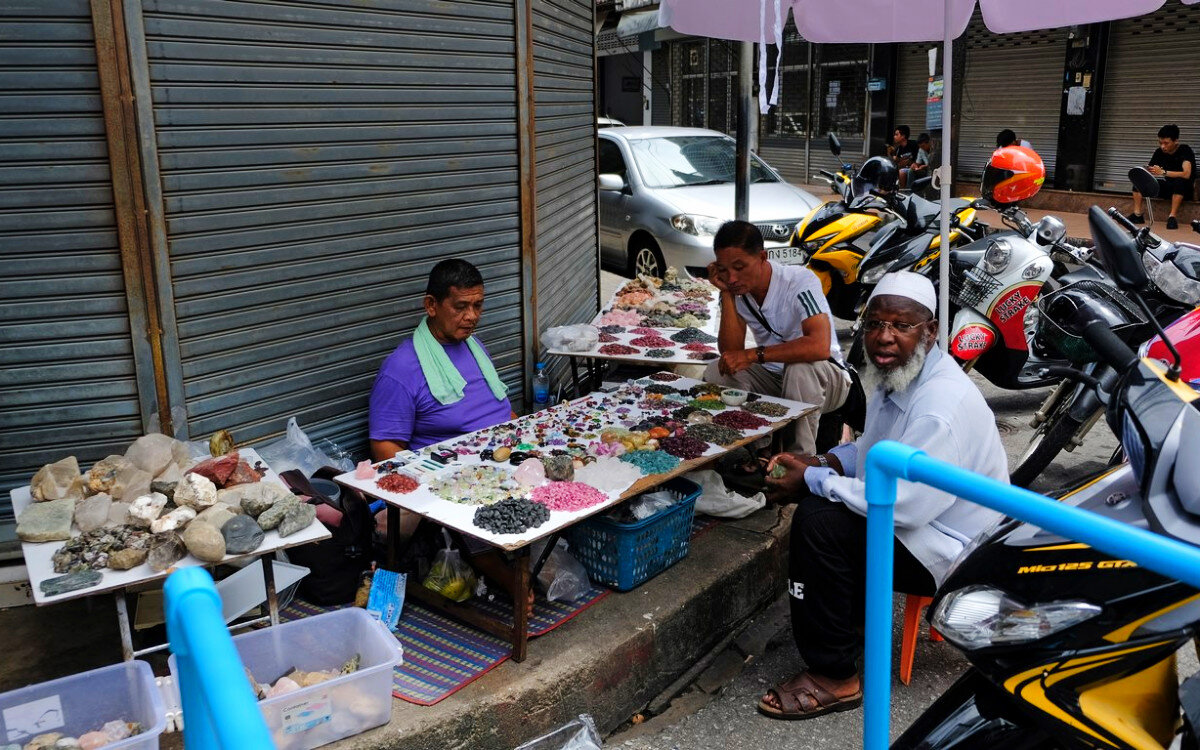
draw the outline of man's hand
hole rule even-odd
[[[720,278],[718,265],[715,261],[708,264],[707,269],[708,281],[721,292],[729,292],[727,285]]]
[[[805,489],[804,473],[809,466],[815,466],[819,465],[814,457],[806,454],[782,453],[771,458],[767,465],[767,474],[766,483],[769,488],[779,492],[791,494],[799,493]],[[786,472],[780,477],[773,477],[772,472],[778,466],[782,466]]]
[[[755,351],[742,349],[744,350],[734,350],[728,351],[722,354],[718,363],[719,372],[723,375],[732,375],[747,369],[758,360]]]
[[[1164,177],[1166,173],[1165,169],[1163,167],[1156,165],[1152,165],[1147,169],[1151,174],[1157,177]]]

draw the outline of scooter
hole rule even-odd
[[[1137,228],[1111,207],[1107,213],[1114,221],[1124,226],[1135,249],[1135,260],[1145,268],[1150,282],[1139,298],[1146,305],[1119,324],[1126,344],[1137,345],[1151,335],[1150,323],[1165,326],[1200,304],[1200,247],[1163,241],[1145,228]],[[1073,451],[1102,416],[1102,403],[1094,390],[1068,378],[1059,383],[1033,415],[1032,424],[1035,429],[1010,478],[1015,485],[1028,486],[1062,450]],[[1069,312],[1073,306],[1085,303],[1080,300],[1054,298],[1049,295],[1039,301],[1033,324],[1036,331],[1033,340],[1035,349],[1061,349],[1062,345],[1054,343],[1058,334],[1055,305],[1060,303]],[[1108,296],[1102,282],[1081,278],[1076,274],[1063,277],[1064,286],[1059,296],[1084,295],[1089,298]],[[1099,381],[1102,390],[1111,389],[1117,374],[1103,362],[1081,362],[1076,358],[1075,363]],[[1105,305],[1129,308],[1118,299]],[[1140,318],[1144,323],[1135,327],[1133,318]]]
[[[1192,676],[1179,689],[1175,652],[1194,638],[1200,628],[1200,596],[1195,589],[1020,521],[1007,520],[966,547],[935,597],[929,616],[931,626],[968,657],[970,668],[892,744],[894,750],[925,748],[1165,748],[1177,739],[1183,748],[1197,748],[1195,723],[1200,714],[1200,678]],[[1138,359],[1105,324],[1082,311],[1068,329],[1121,376],[1107,398],[1107,419],[1130,458],[1129,463],[1098,476],[1062,497],[1060,501],[1193,544],[1200,544],[1200,466],[1186,451],[1200,439],[1200,395],[1177,380],[1178,352],[1169,369],[1150,359]],[[1139,291],[1149,287],[1132,240],[1095,208],[1089,216],[1105,268],[1123,287]]]

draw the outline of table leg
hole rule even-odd
[[[531,575],[531,580],[536,580],[542,569],[556,545],[560,535],[555,533],[546,538],[546,544],[532,568]]]
[[[278,600],[273,571],[273,565],[275,554],[271,552],[261,558],[263,567],[263,576],[271,626],[277,626],[280,622]]]
[[[386,568],[391,571],[398,571],[399,563],[400,511],[398,507],[388,504],[386,509],[387,529],[387,542],[388,551]]]
[[[117,589],[114,594],[124,661],[131,661],[135,658],[127,606],[125,589]]]
[[[513,647],[513,660],[520,663],[526,658],[528,637],[528,604],[530,588],[529,545],[525,545],[518,551],[513,562],[514,566],[514,591],[513,598],[514,624],[511,642]]]
[[[572,377],[572,381],[574,390],[574,397],[578,398],[583,395],[583,391],[581,390],[580,383],[577,358],[572,355],[569,358]]]

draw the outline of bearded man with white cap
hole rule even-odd
[[[856,660],[861,656],[864,615],[866,512],[864,469],[867,451],[878,441],[893,440],[921,449],[930,456],[1007,483],[1007,462],[993,414],[978,389],[954,361],[936,348],[936,295],[930,280],[914,272],[899,272],[884,276],[869,299],[864,324],[867,361],[861,375],[869,399],[863,436],[820,456],[781,454],[774,457],[769,468],[782,467],[784,475],[767,481],[778,489],[799,497],[791,528],[788,589],[794,638],[808,669],[769,691],[758,706],[761,712],[774,718],[803,719],[861,706],[862,695]],[[896,590],[931,596],[966,543],[1000,518],[996,512],[933,488],[900,480],[896,499],[894,557]]]

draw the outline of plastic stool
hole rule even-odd
[[[917,638],[918,638],[921,612],[933,601],[931,597],[908,594],[906,600],[904,619],[904,627],[901,646],[900,679],[904,685],[910,685]],[[930,631],[930,640],[934,642],[944,640],[931,626]]]

